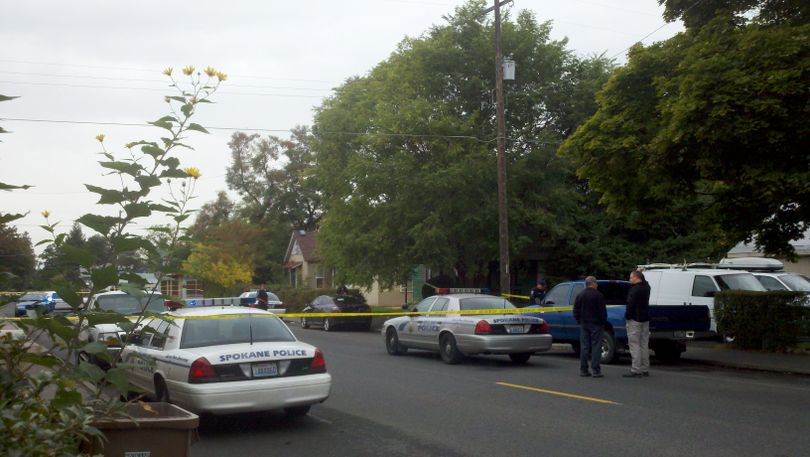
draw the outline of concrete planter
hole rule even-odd
[[[145,405],[133,403],[126,406],[126,412],[134,419],[122,418],[99,419],[92,424],[103,432],[107,441],[96,440],[84,444],[82,451],[91,454],[101,454],[107,457],[188,457],[190,453],[189,448],[197,439],[198,416],[179,407],[168,403],[149,403]]]

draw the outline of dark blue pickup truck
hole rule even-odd
[[[663,362],[675,362],[686,349],[686,340],[710,337],[710,317],[708,307],[700,305],[668,306],[650,306],[650,346],[657,358]],[[627,281],[598,280],[598,288],[606,298],[608,319],[605,329],[602,353],[602,363],[611,363],[620,354],[629,350],[624,315],[627,295],[631,284]],[[570,343],[575,351],[579,352],[579,326],[574,319],[572,309],[557,311],[549,311],[527,314],[545,319],[548,324],[555,343]],[[572,307],[576,296],[585,289],[585,281],[573,281],[558,284],[548,292],[541,305],[531,305],[528,307]]]

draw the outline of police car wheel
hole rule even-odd
[[[532,355],[532,353],[511,353],[513,354],[509,354],[509,356],[512,362],[516,364],[523,364],[525,363],[529,360]]]
[[[306,406],[289,407],[284,409],[285,414],[290,417],[301,417],[307,415],[311,408],[311,405],[304,405]]]
[[[307,318],[302,318],[301,321],[301,327],[305,329],[307,329],[311,326],[310,325],[308,321]]]
[[[390,355],[401,355],[407,353],[407,348],[404,347],[399,343],[398,336],[394,328],[389,328],[386,333],[386,349]]]
[[[170,403],[170,397],[168,389],[165,382],[162,377],[158,376],[155,380],[155,396],[157,401],[160,402]]]
[[[443,361],[449,364],[457,364],[461,362],[464,356],[457,348],[455,338],[449,334],[445,334],[440,337],[440,354]]]

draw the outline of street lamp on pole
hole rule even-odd
[[[495,91],[496,95],[497,142],[497,166],[498,184],[499,246],[500,286],[501,294],[507,294],[511,292],[508,221],[505,140],[505,127],[503,81],[503,58],[501,46],[501,20],[500,7],[513,0],[494,0],[494,6],[484,10],[483,15],[494,10],[495,21],[496,81]]]

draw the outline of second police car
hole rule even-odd
[[[165,313],[166,320],[155,318],[146,320],[122,353],[122,360],[128,364],[130,383],[159,401],[170,402],[196,413],[224,414],[281,409],[291,416],[305,415],[313,404],[321,403],[329,397],[331,388],[331,375],[327,373],[324,356],[320,350],[308,344],[298,341],[283,321],[267,311],[241,307],[202,307],[183,309]]]
[[[451,294],[427,297],[414,307],[415,312],[439,312],[439,314],[409,315],[390,319],[384,322],[382,331],[387,351],[392,355],[400,355],[412,348],[439,352],[445,363],[454,364],[461,362],[465,356],[480,354],[508,354],[514,363],[524,363],[536,352],[548,351],[552,344],[552,337],[548,331],[548,326],[543,319],[515,314],[499,314],[494,310],[492,314],[480,315],[476,314],[468,315],[457,313],[461,311],[515,309],[514,305],[504,298],[489,295],[471,294]]]

